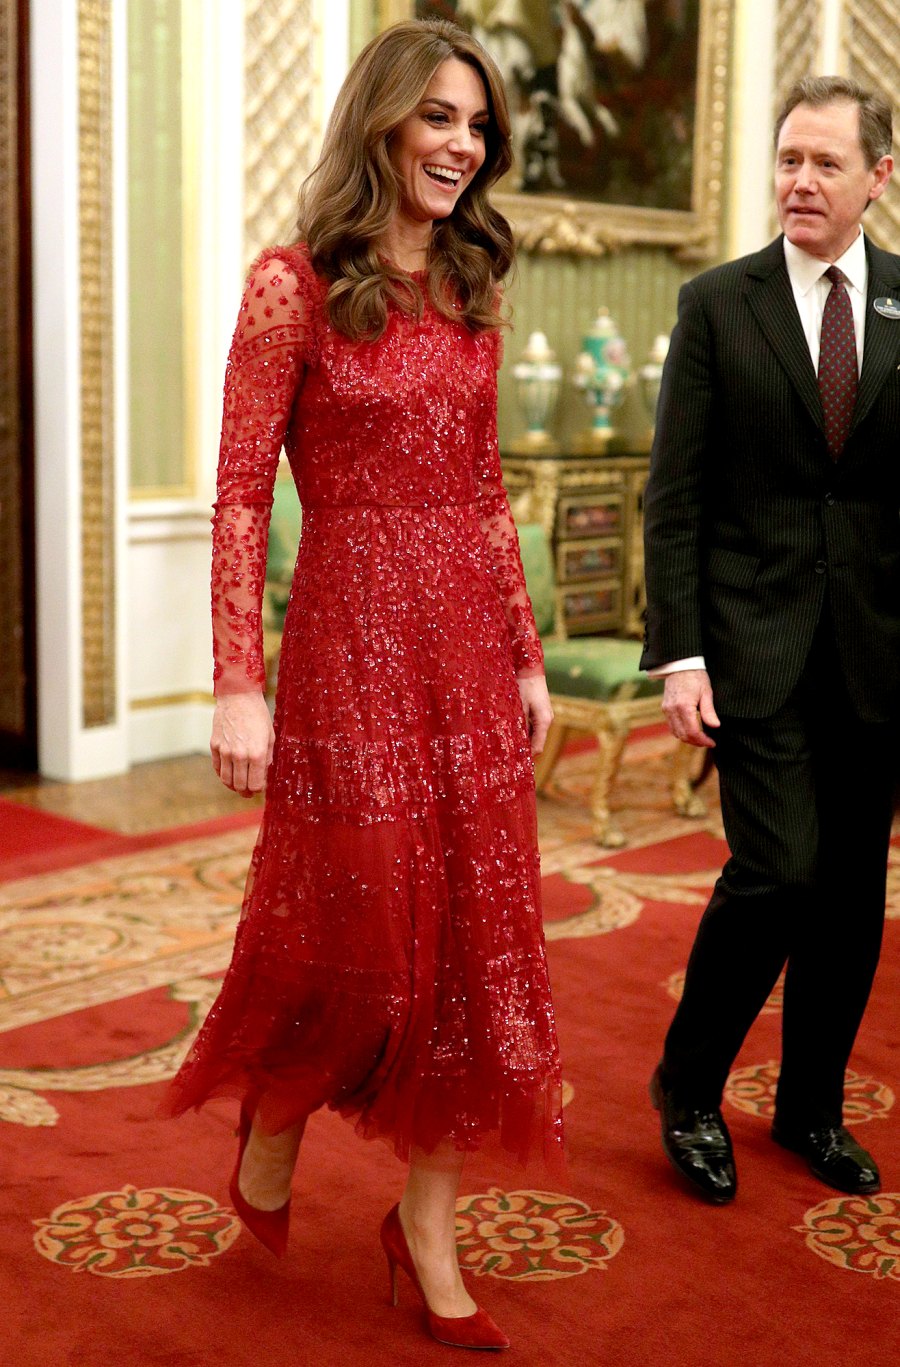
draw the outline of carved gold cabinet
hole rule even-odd
[[[565,636],[612,631],[640,636],[644,609],[642,522],[643,494],[649,466],[648,455],[626,453],[609,455],[506,454],[503,458],[504,478],[516,520],[538,523],[543,527],[553,547],[557,582],[556,633]]]

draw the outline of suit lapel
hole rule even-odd
[[[746,298],[762,330],[816,424],[824,430],[824,419],[817,379],[795,302],[784,258],[782,242],[780,238],[749,260],[747,271]]]
[[[880,250],[867,241],[869,268],[863,348],[863,363],[855,407],[850,430],[851,434],[865,418],[884,383],[892,373],[900,360],[900,321],[883,317],[873,308],[876,297],[900,297],[900,272],[896,258]]]

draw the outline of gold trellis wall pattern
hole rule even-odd
[[[304,176],[312,169],[319,147],[321,134],[318,92],[319,40],[315,0],[245,0],[245,254],[249,262],[264,246],[291,238],[294,232],[297,192]]]
[[[88,727],[109,723],[115,716],[115,612],[113,414],[112,227],[111,0],[78,0],[79,87],[79,230],[81,342],[82,574],[82,654],[83,724]]]
[[[900,51],[900,14],[896,0],[848,0],[846,12],[846,45],[848,73],[866,87],[878,89],[894,109],[894,160],[900,165],[900,75],[897,58]],[[885,194],[866,212],[865,229],[877,244],[895,252],[900,251],[900,181],[896,172]]]
[[[821,0],[778,0],[776,13],[773,123],[785,94],[795,82],[819,70],[818,58],[821,40]],[[776,209],[773,198],[770,221],[773,235],[780,231]]]
[[[774,93],[776,112],[785,93],[796,81],[817,71],[821,37],[821,23],[820,0],[778,0],[776,16]]]
[[[23,564],[20,524],[22,500],[20,446],[22,436],[20,418],[20,332],[18,186],[20,182],[17,142],[18,113],[16,68],[18,55],[17,7],[13,0],[2,0],[0,7],[0,193],[2,208],[0,267],[0,533],[4,550],[0,562],[0,602],[4,605],[0,622],[0,729],[22,735],[25,725],[23,674],[22,572]]]

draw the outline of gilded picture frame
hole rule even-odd
[[[664,181],[642,185],[641,203],[627,203],[627,166],[621,173],[614,203],[578,180],[577,158],[569,157],[575,175],[533,174],[533,157],[528,169],[537,188],[521,188],[524,137],[517,146],[519,188],[509,188],[505,179],[493,199],[513,224],[520,248],[534,253],[600,256],[609,251],[641,244],[669,248],[682,260],[703,260],[719,254],[721,241],[731,19],[731,0],[642,0],[633,0],[632,8],[642,9],[644,34],[657,35],[656,11],[662,8],[672,15],[672,24],[691,25],[691,42],[696,41],[696,62],[684,62],[678,94],[680,111],[670,119],[668,108],[653,109],[654,93],[664,88],[672,95],[672,72],[664,82],[649,68],[654,56],[645,40],[643,77],[614,92],[607,111],[599,101],[583,98],[566,113],[556,98],[508,79],[514,116],[534,126],[534,110],[554,104],[562,138],[549,126],[550,142],[562,147],[564,172],[566,148],[578,150],[572,128],[586,147],[580,165],[591,166],[588,138],[595,132],[597,147],[614,146],[614,138],[627,124],[629,104],[643,126],[663,127],[675,143],[681,137],[680,166]],[[605,39],[597,9],[602,0],[478,0],[378,0],[371,14],[378,29],[415,16],[457,17],[491,49],[509,65],[514,58],[500,40],[504,36],[524,49],[540,47],[541,36],[529,33],[529,24],[539,23],[542,30],[576,25],[582,66],[590,55],[593,19],[595,49]],[[617,69],[607,44],[599,59],[614,81]],[[641,59],[641,50],[631,54],[633,66]],[[575,121],[583,116],[585,124],[580,132]],[[625,57],[617,71],[627,70]]]

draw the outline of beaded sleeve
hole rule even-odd
[[[252,268],[243,296],[226,367],[223,414],[213,526],[211,574],[215,694],[261,690],[265,684],[262,635],[262,608],[269,524],[280,449],[309,351],[311,283],[304,269],[290,265],[283,250],[264,254]]]
[[[496,378],[483,413],[483,437],[476,472],[478,513],[482,531],[489,547],[493,576],[505,610],[516,674],[521,678],[543,674],[543,653],[526,587],[517,532],[503,483],[497,432]],[[490,335],[497,369],[502,361],[502,337],[499,331]]]

